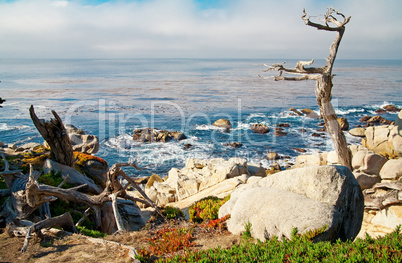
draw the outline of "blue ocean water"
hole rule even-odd
[[[317,120],[291,115],[290,106],[297,109],[310,108],[318,112],[314,91],[315,81],[289,82],[258,78],[265,68],[262,64],[270,65],[282,61],[269,59],[145,59],[120,60],[0,60],[0,97],[7,100],[0,110],[0,141],[19,145],[31,141],[43,143],[42,139],[30,120],[28,109],[33,104],[39,118],[48,119],[52,117],[51,110],[55,110],[66,123],[72,124],[100,138],[101,148],[97,155],[107,160],[111,164],[136,159],[145,170],[141,172],[133,170],[126,171],[135,176],[149,175],[153,173],[165,176],[172,167],[183,168],[186,158],[242,157],[268,168],[271,162],[265,159],[267,152],[274,151],[287,158],[278,161],[284,166],[293,162],[298,153],[294,148],[305,148],[308,153],[332,150],[332,143],[328,136],[316,138],[310,135],[319,128]],[[402,61],[337,60],[334,70],[333,104],[339,117],[346,117],[352,128],[360,124],[359,119],[366,115],[374,115],[375,110],[386,104],[394,104],[402,108]],[[132,141],[132,130],[146,127],[183,131],[189,139],[178,142],[143,144]],[[210,125],[219,118],[230,119],[234,128],[228,133],[214,128]],[[252,133],[249,127],[254,123],[265,123],[271,128],[271,132],[263,135]],[[289,123],[290,127],[284,129],[288,136],[278,137],[273,134],[274,127],[281,123]],[[345,133],[349,143],[359,143],[360,140]],[[241,142],[243,146],[235,149],[226,145],[232,142]],[[392,120],[396,118],[396,113],[386,113],[384,117]],[[286,66],[293,67],[297,60],[288,60]],[[317,67],[325,64],[322,60],[315,62]],[[187,150],[185,144],[192,144]],[[303,134],[301,128],[307,129]]]

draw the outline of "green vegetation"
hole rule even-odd
[[[242,236],[244,239],[248,239],[252,238],[251,232],[252,224],[248,221],[246,225],[245,226],[245,230],[242,234]]]
[[[202,199],[190,207],[189,210],[190,221],[192,222],[201,223],[204,221],[214,220],[218,219],[218,215],[220,207],[230,199],[230,196],[227,196],[227,197],[223,199],[218,199],[220,198],[210,196]]]
[[[108,234],[104,233],[100,232],[101,231],[87,229],[86,227],[82,226],[78,226],[76,227],[79,232],[84,235],[87,236],[98,238],[101,238],[106,236]]]
[[[162,212],[166,217],[168,219],[175,219],[182,218],[184,217],[184,213],[179,209],[169,206],[167,206],[163,208]]]
[[[143,262],[149,262],[154,254],[158,256],[183,250],[194,246],[191,240],[193,239],[192,230],[182,227],[171,227],[165,226],[164,228],[157,231],[154,235],[154,237],[148,239],[149,245],[148,249],[143,248],[143,249],[138,250],[139,255],[138,258]]]
[[[317,231],[312,231],[304,235],[297,234],[297,230],[293,231],[291,240],[280,240],[276,237],[264,242],[250,242],[244,241],[239,245],[235,245],[229,249],[222,249],[218,248],[205,251],[191,251],[187,250],[183,255],[179,255],[169,258],[161,258],[156,262],[402,262],[402,236],[400,225],[393,233],[381,238],[374,239],[367,235],[365,239],[358,239],[353,242],[351,241],[344,242],[338,241],[336,243],[326,242],[312,242],[311,240],[315,235],[320,233],[324,228]],[[140,261],[145,259],[139,257]]]

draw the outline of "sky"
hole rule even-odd
[[[349,59],[402,59],[402,0],[396,0],[249,0],[102,0],[0,0],[0,59],[15,58],[19,59],[30,58],[252,58],[321,59],[328,56],[328,49],[337,33],[320,31],[305,25],[301,18],[303,7],[314,20],[326,12],[328,6],[339,10],[347,16],[353,16],[347,27],[338,54],[338,58]]]

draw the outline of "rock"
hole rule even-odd
[[[296,109],[294,108],[290,108],[289,111],[291,111],[295,113],[299,116],[303,116],[303,113],[302,113]]]
[[[147,128],[142,128],[144,129],[140,129],[134,130],[133,135],[133,140],[145,143],[156,142],[167,142],[172,140],[179,141],[187,138],[184,134],[178,131],[171,131],[162,130]]]
[[[228,130],[232,128],[232,125],[230,121],[226,119],[220,119],[216,121],[211,125],[213,126],[223,128]]]
[[[225,180],[211,187],[205,189],[185,199],[171,203],[167,204],[167,205],[179,208],[184,212],[186,219],[189,219],[189,214],[188,210],[191,205],[200,200],[206,197],[215,196],[219,198],[223,198],[231,194],[237,187],[238,187],[245,183],[241,181],[239,177],[241,176]],[[247,181],[253,178],[262,178],[260,177],[250,177]]]
[[[144,185],[149,181],[150,177],[151,176],[147,176],[143,177],[136,177],[131,179],[134,179],[135,182],[140,185],[142,184]]]
[[[363,117],[358,121],[362,122],[366,122],[372,117],[369,116],[365,116]]]
[[[402,110],[398,108],[394,105],[387,105],[382,108],[388,112],[399,112]]]
[[[303,109],[300,111],[306,115],[306,117],[314,119],[319,119],[319,117],[313,110],[306,108],[304,109]]]
[[[326,224],[328,229],[315,240],[323,240],[336,241],[338,238],[343,241],[348,240],[353,240],[359,232],[362,223],[364,208],[364,200],[360,186],[349,169],[343,166],[318,166],[283,171],[259,180],[252,184],[247,184],[233,192],[229,201],[222,206],[219,211],[219,218],[230,213],[231,217],[227,222],[228,230],[234,234],[239,234],[244,231],[244,227],[249,221],[252,226],[251,232],[252,236],[262,241],[274,236],[291,238],[292,229],[296,227],[300,233],[321,228]]]
[[[296,163],[293,168],[300,168],[310,166],[315,166],[324,165],[326,164],[326,160],[324,159],[322,154],[312,154],[310,155],[300,155],[296,157]]]
[[[187,150],[193,147],[193,145],[191,144],[184,144],[183,147],[183,149]]]
[[[337,120],[341,130],[346,131],[349,129],[349,124],[346,118],[340,117],[338,118],[337,119]]]
[[[269,127],[263,124],[254,124],[251,126],[251,130],[255,133],[259,133],[264,134],[269,132],[270,131]]]
[[[338,157],[338,156],[335,151],[330,151],[329,153],[328,151],[327,158],[327,164],[330,165],[340,165],[340,163]]]
[[[382,114],[388,112],[386,110],[382,109],[378,109],[374,112],[377,114]]]
[[[281,131],[283,130],[275,130],[274,135],[277,136],[285,136],[289,133],[285,132]]]
[[[366,139],[362,139],[362,145],[372,151],[378,154],[392,158],[400,154],[394,149],[394,143],[397,144],[398,140],[402,138],[394,134],[398,128],[395,129],[396,126],[386,126],[382,125],[384,126],[368,127],[365,132]]]
[[[97,136],[93,135],[86,135],[84,131],[81,129],[79,129],[72,125],[65,125],[67,132],[71,142],[72,143],[73,151],[78,151],[84,153],[90,154],[94,154],[98,152],[99,150],[99,140]]]
[[[242,143],[237,142],[233,142],[229,144],[230,146],[234,148],[238,148],[242,146]]]
[[[266,159],[269,160],[276,160],[280,158],[278,154],[275,152],[271,152],[267,154]]]
[[[356,153],[352,158],[352,165],[353,169],[358,171],[361,172],[373,175],[379,175],[380,171],[383,166],[387,161],[387,158],[383,157],[382,155],[376,154],[372,152],[363,150]]]
[[[145,186],[146,189],[148,189],[152,187],[155,181],[158,182],[162,183],[164,180],[162,178],[155,174],[152,174]]]
[[[250,176],[254,176],[265,177],[266,175],[265,169],[260,165],[254,164],[247,164],[247,169],[250,175]]]
[[[317,133],[316,134],[315,132],[311,134],[311,136],[316,137],[321,137],[321,134]]]
[[[302,153],[304,153],[308,151],[302,148],[292,148],[292,150]]]
[[[5,145],[1,140],[0,143],[0,148],[3,148]]]
[[[49,159],[47,159],[43,167],[43,172],[45,173],[49,173],[52,171],[59,172],[60,170],[62,178],[64,179],[68,176],[69,176],[69,180],[67,182],[75,186],[86,184],[88,185],[88,189],[87,192],[97,194],[101,193],[103,189],[94,183],[94,181],[73,168],[59,163]]]
[[[41,146],[41,144],[32,142],[33,143],[27,143],[19,147],[20,148],[24,150],[32,150],[36,147]]]
[[[371,117],[368,119],[364,117],[359,121],[365,120],[362,122],[367,122],[368,124],[372,126],[376,124],[378,124],[389,125],[393,123],[393,121],[387,120],[381,116],[373,116],[375,117]]]
[[[303,128],[298,131],[302,132],[307,132],[307,130]]]
[[[317,131],[321,132],[325,132],[326,131],[326,127],[321,128],[317,129]]]
[[[109,170],[108,163],[104,159],[89,154],[78,152],[74,152],[75,162],[75,168],[82,173],[86,175],[95,182],[95,183],[103,188],[106,186],[105,184],[107,180],[107,174]]]
[[[287,128],[291,126],[290,125],[289,123],[280,123],[275,126],[279,127],[283,127]]]
[[[382,181],[379,175],[373,174],[369,174],[362,172],[358,171],[354,171],[353,173],[360,186],[362,190],[366,189],[371,188],[376,184]]]
[[[189,158],[186,163],[186,166],[182,169],[173,168],[169,171],[167,179],[163,182],[154,182],[153,186],[157,192],[157,198],[159,204],[178,201],[185,199],[230,178],[237,177],[244,174],[248,176],[252,173],[261,176],[265,176],[265,173],[261,172],[262,167],[258,166],[250,165],[250,173],[248,170],[247,160],[239,158],[232,158],[227,161],[221,158],[202,160],[204,159]]]
[[[398,158],[400,159],[395,159],[389,160],[385,163],[381,169],[379,174],[382,180],[397,180],[402,177],[402,158]]]
[[[389,140],[392,141],[393,146],[395,151],[395,154],[400,157],[402,157],[402,111],[400,111],[396,119],[395,124],[395,125],[391,131],[390,138]]]
[[[146,222],[144,220],[141,215],[141,211],[137,204],[130,201],[128,201],[118,198],[118,203],[117,201],[119,211],[124,225],[127,231],[137,231],[144,227]]]
[[[349,134],[353,135],[351,136],[361,137],[365,137],[365,128],[354,128],[349,130]]]
[[[393,229],[395,229],[398,225],[402,225],[402,206],[398,205],[400,206],[391,206],[384,209],[383,209],[376,214],[371,221],[374,225],[375,224],[387,227]]]

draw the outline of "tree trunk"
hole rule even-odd
[[[74,158],[72,145],[67,133],[67,132],[61,119],[55,111],[52,112],[55,118],[50,120],[51,121],[46,121],[37,117],[34,111],[34,108],[31,104],[30,111],[30,115],[33,122],[38,131],[49,145],[51,149],[50,155],[50,159],[62,164],[72,167],[74,167]]]
[[[324,74],[319,78],[317,79],[316,86],[316,93],[318,105],[319,105],[321,114],[325,121],[326,129],[329,134],[332,141],[340,163],[352,170],[351,163],[351,154],[348,148],[346,139],[342,130],[341,129],[337,120],[337,116],[331,102],[332,77],[328,75]]]

